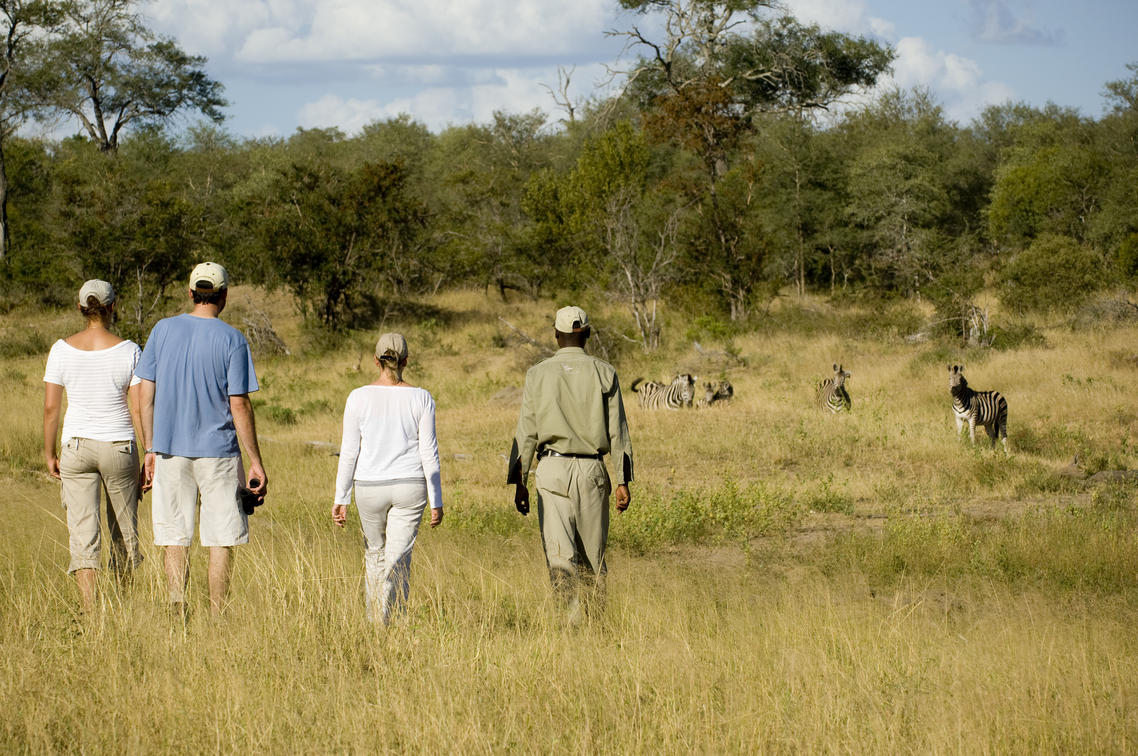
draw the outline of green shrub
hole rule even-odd
[[[1101,273],[1102,263],[1100,256],[1088,247],[1064,236],[1047,234],[1039,237],[1026,249],[1016,255],[1000,275],[999,292],[1001,301],[1009,310],[1020,312],[1072,311],[1106,283]]]
[[[853,514],[854,509],[853,500],[848,493],[835,489],[833,483],[833,474],[831,473],[821,482],[817,490],[808,492],[803,498],[803,504],[807,509],[817,512],[830,512],[846,514]]]
[[[795,526],[805,513],[803,507],[788,497],[756,484],[740,489],[732,480],[717,488],[679,491],[670,497],[642,500],[613,523],[612,542],[641,553],[663,546],[680,544],[719,543],[727,541],[744,542],[752,538],[783,533]]]
[[[1042,333],[1033,325],[1028,323],[997,325],[993,327],[993,333],[992,348],[1001,351],[1006,351],[1026,347],[1042,347],[1046,345],[1046,341]]]
[[[1107,488],[1090,507],[1030,512],[1022,516],[980,520],[962,516],[898,519],[889,523],[881,535],[852,532],[837,539],[821,557],[826,572],[841,572],[854,565],[872,581],[891,584],[911,576],[938,577],[972,576],[1012,585],[1040,585],[1071,591],[1083,591],[1101,594],[1131,594],[1138,586],[1138,532],[1131,492]]]
[[[7,358],[14,358],[38,355],[46,355],[51,345],[48,339],[38,331],[30,329],[23,329],[17,330],[13,329],[6,332],[0,342],[0,357]]]
[[[685,340],[690,341],[699,341],[710,340],[727,341],[739,332],[738,326],[713,315],[702,315],[694,318],[691,324],[685,332]]]
[[[1116,265],[1122,278],[1130,282],[1138,282],[1138,233],[1132,233],[1123,240],[1116,253]]]
[[[258,412],[263,414],[269,420],[280,425],[295,425],[298,421],[298,413],[292,408],[274,404],[265,404]]]

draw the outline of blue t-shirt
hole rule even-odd
[[[152,449],[159,453],[188,457],[239,457],[240,451],[228,397],[254,392],[259,389],[247,340],[241,332],[221,320],[184,314],[159,321],[151,331],[135,371],[135,376],[155,383],[155,396]]]

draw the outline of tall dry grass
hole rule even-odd
[[[158,553],[151,547],[131,586],[104,585],[95,617],[78,617],[56,484],[39,473],[42,354],[11,354],[0,369],[6,400],[0,407],[8,515],[0,539],[0,746],[4,752],[132,752],[177,751],[332,752],[1131,752],[1138,749],[1138,656],[1132,628],[1138,618],[1138,520],[1131,486],[1090,487],[1058,473],[1076,453],[1091,470],[1134,468],[1136,329],[1052,330],[1016,349],[967,351],[904,340],[912,313],[836,311],[819,302],[773,310],[767,328],[714,341],[701,334],[703,357],[678,337],[662,354],[619,353],[621,378],[662,377],[681,368],[734,382],[737,397],[730,406],[689,413],[644,413],[627,394],[637,465],[633,509],[613,521],[609,607],[604,617],[576,631],[562,628],[547,587],[535,522],[514,514],[503,479],[522,373],[535,356],[497,317],[537,338],[547,338],[553,303],[499,305],[475,293],[440,297],[432,320],[384,324],[407,332],[413,351],[408,378],[436,394],[447,513],[443,527],[424,531],[415,550],[410,604],[404,620],[385,632],[364,621],[361,548],[357,522],[338,532],[328,516],[342,404],[350,388],[368,381],[368,333],[341,350],[259,360],[258,423],[271,482],[271,503],[252,518],[252,542],[238,551],[230,611],[219,624],[207,618],[203,554],[194,550],[191,617],[185,627],[165,616]],[[999,389],[1009,398],[1012,458],[958,441],[948,407],[947,362],[963,362],[974,387]],[[852,372],[853,414],[830,418],[813,408],[813,383],[837,360]],[[67,332],[67,318],[47,313],[21,315],[19,329],[48,341]],[[299,353],[303,338],[282,301],[259,301]],[[745,367],[706,356],[715,350],[740,354]],[[601,307],[594,316],[601,323],[622,317]],[[142,506],[144,542],[149,543],[148,500]],[[688,324],[672,321],[668,333],[683,334]]]

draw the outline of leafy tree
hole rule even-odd
[[[567,229],[596,261],[594,267],[603,272],[610,288],[620,293],[635,321],[644,348],[655,349],[660,343],[659,305],[666,287],[676,279],[679,253],[678,231],[681,212],[673,198],[649,189],[651,154],[642,134],[626,120],[586,143],[575,168],[566,178],[560,196]]]
[[[536,296],[558,267],[551,257],[551,240],[535,227],[525,211],[526,186],[533,176],[549,166],[550,137],[545,133],[546,117],[537,110],[519,116],[496,111],[490,124],[450,128],[440,135],[430,174],[437,204],[440,241],[453,259],[461,261],[462,272],[485,287],[494,287],[505,300],[508,290],[520,290]]]
[[[55,236],[52,254],[70,261],[74,279],[103,278],[113,283],[120,296],[120,326],[127,335],[142,339],[151,323],[165,313],[166,297],[174,283],[181,281],[201,244],[202,207],[185,194],[185,186],[177,181],[172,166],[178,157],[175,143],[159,131],[140,131],[124,142],[118,155],[107,155],[86,139],[72,138],[61,145],[56,162],[52,219]]]
[[[425,209],[406,192],[406,171],[400,163],[364,163],[352,171],[317,162],[316,164],[292,164],[275,175],[264,198],[251,199],[243,209],[261,254],[275,274],[269,284],[283,284],[295,294],[305,316],[315,316],[324,327],[334,330],[342,329],[352,316],[365,314],[383,290],[399,298],[421,287],[422,230],[426,219]]]
[[[952,177],[948,171],[949,161],[957,149],[959,132],[945,121],[942,110],[924,90],[908,94],[897,91],[848,118],[843,131],[853,148],[849,158],[847,215],[860,233],[858,260],[861,275],[879,292],[918,295],[959,262],[952,240],[957,237],[953,232]]]
[[[28,71],[35,68],[34,60],[39,48],[36,37],[48,34],[58,16],[58,6],[46,0],[0,0],[0,93],[0,264],[8,259],[11,237],[8,216],[9,183],[6,163],[5,146],[11,136],[27,119],[32,108],[28,92],[34,85],[34,75]]]
[[[708,232],[720,249],[704,258],[725,263],[737,259],[742,249],[753,246],[738,236],[743,226],[737,208],[721,209],[717,183],[730,172],[740,140],[756,126],[758,114],[777,112],[803,113],[828,107],[835,100],[856,88],[870,86],[892,61],[892,51],[868,40],[822,31],[816,26],[804,26],[790,17],[763,18],[761,14],[777,6],[765,0],[622,0],[622,6],[644,13],[657,12],[663,16],[663,37],[653,40],[636,26],[622,33],[630,44],[649,51],[629,73],[628,93],[645,111],[645,127],[650,133],[698,156],[706,177],[699,189],[707,198],[691,197],[703,205],[702,215],[709,222]],[[738,290],[729,296],[732,318],[745,317],[748,305]],[[716,275],[733,280],[731,271],[719,270]]]
[[[1096,146],[1093,126],[1074,111],[1050,106],[1044,111],[1014,130],[1014,145],[1007,149],[996,172],[989,211],[989,232],[995,242],[1014,248],[1025,246],[1038,236],[1045,233],[1064,235],[1080,241],[1090,240],[1092,218],[1099,210],[1102,178],[1108,171]]]
[[[60,30],[45,41],[45,51],[35,78],[37,103],[44,112],[68,114],[78,119],[87,135],[105,152],[117,149],[122,130],[130,124],[161,124],[178,113],[198,112],[216,123],[223,119],[222,85],[209,77],[204,70],[205,57],[186,54],[173,40],[155,35],[145,24],[133,0],[67,0]]]
[[[1102,177],[1099,201],[1100,211],[1090,222],[1092,240],[1104,250],[1113,250],[1121,272],[1132,277],[1136,271],[1134,267],[1134,241],[1138,236],[1138,160],[1138,62],[1126,66],[1132,75],[1128,79],[1110,82],[1106,86],[1108,111],[1095,129],[1097,149],[1101,157],[1101,163],[1106,169]]]

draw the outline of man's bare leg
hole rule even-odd
[[[232,547],[210,547],[208,577],[211,610],[211,614],[215,619],[220,616],[225,606],[225,601],[228,591],[231,569],[231,555]]]
[[[95,609],[95,597],[97,572],[95,569],[83,568],[75,571],[75,577],[79,592],[82,611],[89,614]]]
[[[166,546],[165,551],[165,567],[170,605],[172,610],[180,611],[184,617],[186,609],[185,597],[189,574],[189,548],[185,546]]]

